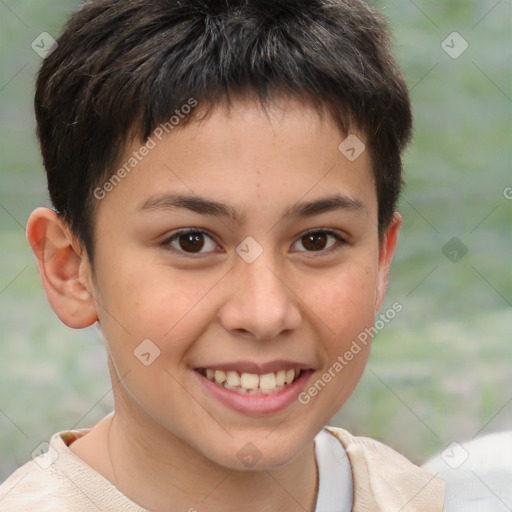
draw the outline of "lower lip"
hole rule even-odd
[[[296,381],[277,392],[270,394],[245,394],[227,389],[211,381],[207,378],[197,371],[193,371],[198,377],[201,383],[212,396],[227,406],[237,411],[245,414],[260,415],[276,413],[283,410],[297,400],[299,395],[304,388],[307,380],[312,370],[303,371]]]

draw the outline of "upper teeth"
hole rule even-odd
[[[224,371],[220,370],[206,369],[206,377],[210,380],[229,389],[242,392],[246,392],[250,390],[258,390],[263,393],[268,393],[272,392],[286,384],[292,383],[300,371],[294,369],[284,370],[260,375],[249,373],[242,373],[240,374],[236,371]]]

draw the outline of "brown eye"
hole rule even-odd
[[[195,229],[189,229],[187,230],[182,230],[175,233],[163,242],[162,246],[166,247],[179,254],[184,255],[205,254],[216,250],[217,244],[213,241],[212,237],[203,231]]]
[[[178,236],[178,239],[180,248],[187,252],[199,252],[205,244],[204,237],[202,233],[196,232],[198,233],[192,233],[182,234]]]
[[[307,250],[303,251],[299,250],[299,252],[315,252],[328,253],[337,250],[347,243],[339,234],[334,231],[328,230],[318,230],[305,233],[295,244],[301,244]]]
[[[328,236],[322,232],[318,232],[303,236],[302,239],[303,246],[307,249],[312,251],[316,251],[324,249],[326,245]]]

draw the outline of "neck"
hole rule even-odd
[[[134,417],[121,406],[110,419],[106,438],[111,467],[110,478],[119,490],[134,502],[152,511],[168,511],[171,502],[174,510],[210,512],[221,510],[243,510],[247,512],[296,512],[313,511],[316,500],[318,481],[314,448],[314,443],[307,447],[291,462],[285,466],[271,471],[242,471],[232,470],[219,465],[207,458],[185,442],[151,423],[148,418]]]

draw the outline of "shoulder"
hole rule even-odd
[[[80,436],[80,431],[56,433],[50,440],[47,452],[37,456],[14,472],[0,487],[0,511],[5,512],[55,512],[69,512],[89,510],[122,510],[128,512],[146,512],[122,494],[107,480],[73,454],[65,442]]]
[[[486,435],[464,443],[453,442],[440,453],[429,460],[422,468],[438,475],[446,483],[446,497],[445,512],[486,512],[490,510],[512,509],[512,460],[510,456],[512,452],[512,431],[505,431]]]
[[[63,503],[61,498],[66,494],[66,485],[62,480],[61,476],[50,467],[45,469],[32,460],[31,460],[16,470],[0,487],[0,509],[4,512],[12,512],[16,511],[31,512],[49,512],[55,510],[68,510],[65,503]]]
[[[414,464],[405,457],[383,443],[369,438],[354,436],[344,429],[332,427],[325,428],[339,440],[346,450],[351,465],[354,484],[354,511],[376,510],[376,511],[396,509],[411,512],[442,512],[444,497],[444,482],[432,474]]]

